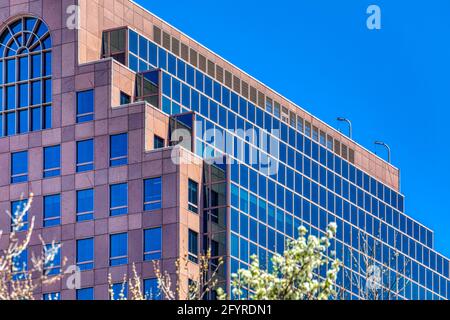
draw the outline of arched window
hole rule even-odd
[[[22,17],[9,24],[0,34],[0,137],[19,134],[51,128],[51,106],[52,100],[51,61],[51,37],[47,26],[41,20],[30,17]]]

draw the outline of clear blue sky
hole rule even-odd
[[[373,146],[374,140],[384,140],[392,146],[393,164],[401,169],[402,191],[405,195],[407,213],[435,231],[436,249],[450,257],[450,207],[447,202],[450,198],[450,135],[446,129],[449,125],[450,103],[450,0],[370,0],[280,0],[276,1],[260,0],[137,0],[145,7],[171,24],[331,125],[340,128],[335,118],[343,115],[353,120],[355,140],[367,148],[384,156],[384,151]],[[369,31],[366,26],[366,8],[372,4],[380,5],[382,12],[382,31]]]

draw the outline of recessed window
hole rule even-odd
[[[77,123],[81,123],[88,122],[94,120],[94,90],[85,90],[87,91],[77,92],[77,117],[76,121]]]
[[[52,177],[59,176],[61,172],[61,149],[59,145],[57,146],[45,147],[43,153],[44,151],[44,178],[48,178]]]
[[[128,263],[128,233],[123,233],[121,234],[110,235],[110,266],[118,266],[123,265]]]
[[[57,226],[61,224],[61,206],[60,195],[52,195],[50,196],[45,196],[44,199],[44,227],[50,227]]]
[[[128,184],[124,183],[122,184],[110,185],[110,215],[115,216],[124,215],[128,213]]]
[[[110,136],[110,166],[112,167],[124,165],[128,164],[128,133],[121,134]]]
[[[161,300],[162,298],[161,292],[159,288],[158,281],[155,277],[154,279],[145,279],[144,282],[144,295],[145,299],[150,300]]]
[[[47,244],[44,248],[44,256],[47,257],[51,257],[54,259],[46,259],[46,261],[44,265],[44,270],[46,274],[46,275],[51,276],[57,275],[61,273],[61,248],[59,244],[55,243],[54,245],[50,244]]]
[[[77,215],[77,222],[89,221],[94,219],[94,190],[92,189],[88,189],[84,190],[81,190],[77,191],[76,213]]]
[[[28,250],[24,249],[18,256],[14,256],[12,260],[12,262],[13,280],[16,281],[20,280],[25,279],[26,275],[26,271],[28,270]]]
[[[191,262],[198,263],[198,233],[194,231],[190,230],[189,229],[188,236],[188,249],[189,253],[188,257]]]
[[[165,146],[165,140],[162,138],[156,135],[154,135],[154,148],[155,150],[164,148]]]
[[[127,300],[128,296],[128,287],[126,283],[116,283],[111,286],[111,295],[113,295],[109,298],[114,301],[125,300]]]
[[[149,179],[144,180],[144,211],[149,211],[161,209],[162,195],[162,181],[161,176],[157,178]]]
[[[11,230],[16,232],[20,232],[28,230],[28,212],[23,212],[25,209],[27,205],[28,200],[22,199],[24,200],[15,201],[11,203]],[[19,220],[19,215],[22,215],[20,223],[18,220]]]
[[[126,105],[131,103],[131,96],[123,92],[120,92],[120,105]]]
[[[144,231],[144,261],[148,261],[157,260],[161,259],[162,243],[162,228],[155,228],[149,229]]]
[[[77,265],[80,269],[82,271],[92,270],[94,267],[94,240],[95,239],[91,238],[89,239],[77,240]]]
[[[24,152],[19,152],[11,154],[11,183],[20,183],[28,181],[28,152],[26,151],[22,151]]]
[[[188,207],[191,212],[198,213],[198,183],[190,179],[189,178],[188,185]]]
[[[94,299],[94,288],[85,288],[81,289],[78,289],[76,292],[76,300],[87,301],[95,300]]]
[[[61,300],[61,297],[59,292],[55,292],[53,293],[47,293],[43,295],[43,300],[48,301],[56,301]]]
[[[94,141],[95,140],[91,139],[89,140],[81,141],[77,142],[77,172],[79,173],[93,170],[94,168]]]

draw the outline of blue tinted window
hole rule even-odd
[[[16,87],[14,86],[8,86],[10,87],[6,87],[6,93],[5,91],[6,96],[5,99],[6,103],[5,110],[14,110],[16,107]]]
[[[162,181],[160,177],[158,178],[148,179],[144,181],[144,211],[150,211],[154,210],[161,209],[162,191]]]
[[[61,201],[60,195],[53,195],[51,196],[45,196],[44,199],[44,227],[51,227],[56,226],[61,224]]]
[[[20,84],[18,88],[19,89],[18,98],[18,106],[22,108],[23,107],[27,107],[29,104],[29,93],[28,84],[26,83],[24,84]]]
[[[28,181],[28,152],[26,151],[22,151],[24,152],[19,152],[11,154],[11,183],[19,183]]]
[[[125,134],[114,135],[110,137],[110,164],[112,167],[117,166],[126,165],[128,162],[128,133],[123,133]]]
[[[116,216],[123,215],[128,213],[128,184],[124,183],[125,184],[118,184],[110,186],[110,212],[111,216]]]
[[[41,56],[39,55],[33,55],[32,58],[32,74],[31,76],[33,79],[41,76],[41,69],[42,71],[41,62]]]
[[[59,144],[58,146],[46,147],[44,149],[44,178],[59,176],[61,172],[61,152]]]
[[[113,284],[111,290],[112,288],[112,295],[111,300],[117,301],[118,300],[127,300],[128,294],[128,287],[126,283],[116,283],[118,284]]]
[[[145,279],[144,282],[144,295],[147,300],[161,300],[162,298],[161,292],[159,288],[158,281],[157,279]]]
[[[46,301],[56,301],[61,300],[60,293],[58,292],[54,292],[56,293],[47,293],[43,295],[43,300]]]
[[[82,172],[89,171],[94,169],[94,142],[92,139],[88,140],[77,142],[77,172]]]
[[[123,265],[128,263],[128,236],[126,232],[121,234],[110,235],[110,266],[116,266]]]
[[[14,231],[18,232],[25,231],[28,229],[28,212],[24,212],[24,209],[25,211],[28,200],[22,199],[24,200],[15,201],[11,203],[11,230]]]
[[[168,69],[169,73],[170,73],[175,76],[177,75],[176,69],[177,69],[176,59],[175,56],[169,53],[168,56]]]
[[[158,260],[161,259],[162,245],[162,228],[154,228],[150,229],[144,231],[144,261]]]
[[[81,123],[90,121],[94,120],[94,90],[89,90],[85,91],[79,92],[77,94],[77,123]]]
[[[77,191],[77,198],[76,207],[77,221],[80,222],[86,221],[93,220],[94,216],[94,190],[92,189],[86,189],[88,190],[83,190]]]
[[[163,49],[159,48],[159,59],[158,57],[159,67],[162,69],[167,69],[167,54]]]
[[[139,57],[144,60],[148,60],[148,48],[147,41],[144,37],[140,36],[139,37]]]
[[[157,51],[157,46],[151,42],[149,42],[149,60],[148,60],[155,68],[157,65],[158,54]]]
[[[37,105],[42,103],[42,92],[41,81],[35,81],[31,83],[31,101],[32,105]]]
[[[25,279],[26,275],[26,271],[28,270],[28,249],[24,249],[18,256],[14,256],[12,260],[12,264],[13,280],[16,281],[20,280]]]
[[[44,248],[44,255],[50,259],[46,259],[46,263],[44,265],[44,269],[48,276],[52,276],[57,275],[61,273],[61,247],[59,243],[55,243],[54,245],[52,244],[47,244]]]
[[[94,300],[94,289],[92,288],[84,288],[82,289],[78,289],[76,293],[76,299],[82,301],[87,301]]]
[[[178,59],[177,60],[177,77],[184,81],[186,80],[186,65],[182,60]]]
[[[42,126],[42,122],[41,109],[40,107],[36,107],[31,109],[31,131],[34,131],[41,130]]]
[[[21,110],[18,115],[19,115],[17,131],[18,134],[24,133],[28,132],[28,110]]]
[[[80,269],[81,271],[92,270],[94,267],[94,240],[95,239],[91,238],[89,239],[77,240],[77,265]]]
[[[6,61],[6,83],[11,83],[16,81],[16,63],[15,59],[11,59]]]
[[[138,55],[138,36],[135,32],[130,30],[129,33],[129,48],[131,52],[137,55]]]

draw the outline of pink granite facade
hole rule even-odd
[[[11,209],[11,203],[33,192],[34,200],[30,215],[37,219],[28,254],[30,265],[32,253],[39,256],[43,249],[39,236],[47,243],[54,241],[62,243],[61,256],[67,259],[66,267],[76,264],[76,240],[94,238],[95,256],[95,269],[81,273],[81,288],[94,287],[95,299],[108,299],[108,274],[111,274],[113,283],[121,283],[125,274],[131,276],[133,262],[142,279],[155,278],[153,262],[143,262],[143,230],[155,227],[162,227],[162,253],[161,268],[168,271],[175,279],[175,262],[178,258],[187,263],[187,268],[181,271],[181,283],[186,293],[189,279],[195,279],[198,269],[197,265],[186,261],[189,229],[200,233],[200,217],[188,211],[187,196],[188,178],[201,183],[202,175],[202,161],[183,149],[166,148],[153,151],[153,134],[163,137],[168,145],[168,128],[169,118],[158,110],[142,102],[119,107],[119,96],[121,91],[134,97],[135,73],[111,59],[100,60],[100,56],[86,63],[78,63],[78,46],[77,31],[66,28],[67,8],[79,1],[39,0],[35,1],[13,0],[0,0],[0,30],[10,22],[22,16],[30,16],[42,19],[49,28],[53,43],[52,49],[53,69],[52,129],[0,138],[0,228],[4,233],[0,240],[0,251],[8,246],[8,234],[11,229],[11,219],[5,212]],[[129,136],[128,165],[114,168],[109,167],[109,135],[125,133]],[[143,212],[143,180],[154,177],[162,177],[162,210]],[[117,267],[109,267],[109,236],[113,234],[128,232],[128,265]],[[128,215],[116,217],[109,217],[109,185],[128,182]],[[95,221],[76,223],[76,191],[93,187],[95,196]],[[76,124],[76,92],[93,88],[95,99],[95,121],[81,124]],[[76,173],[76,141],[94,139],[94,156],[95,170],[84,173]],[[61,194],[61,226],[49,228],[43,228],[43,196]],[[43,179],[43,147],[61,145],[61,176],[50,179]],[[28,150],[29,158],[28,183],[11,184],[10,166],[11,153]],[[62,300],[76,299],[76,290],[66,288],[67,275],[63,280],[42,288],[35,295],[39,299],[46,293],[60,292]],[[189,165],[173,165],[173,155],[187,159]],[[81,17],[86,20],[86,12],[82,12]]]

